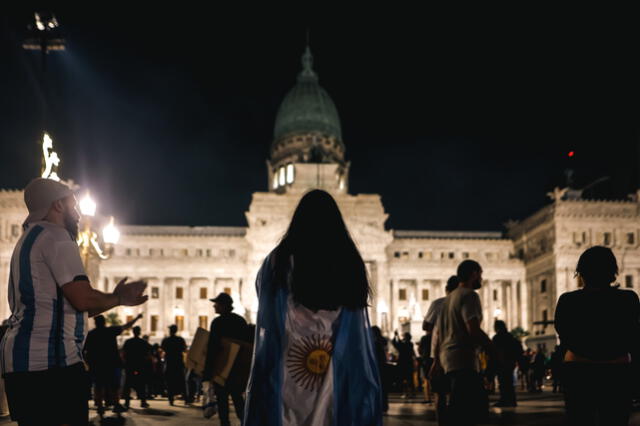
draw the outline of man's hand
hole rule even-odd
[[[128,306],[136,306],[148,301],[148,296],[143,294],[147,286],[147,282],[142,280],[126,283],[127,277],[125,277],[116,286],[113,293],[117,295],[119,305]]]

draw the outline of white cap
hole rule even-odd
[[[60,182],[44,178],[36,178],[29,183],[25,189],[24,194],[24,200],[29,212],[29,214],[23,224],[24,227],[30,223],[42,220],[48,213],[53,202],[63,199],[73,194],[73,191],[66,185]]]

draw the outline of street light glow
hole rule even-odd
[[[91,199],[89,192],[88,191],[84,198],[80,201],[79,205],[81,213],[86,216],[91,216],[91,217],[95,215],[97,207],[96,203]]]
[[[502,309],[500,308],[496,308],[494,311],[494,317],[496,317],[496,318],[501,316],[502,314]]]
[[[120,231],[116,227],[114,223],[114,218],[115,217],[111,216],[108,224],[104,227],[103,232],[103,239],[106,244],[115,244],[119,241],[120,235]]]

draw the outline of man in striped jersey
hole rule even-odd
[[[88,421],[88,378],[83,364],[82,349],[87,331],[87,317],[96,315],[119,305],[135,306],[145,302],[148,298],[143,293],[147,284],[141,280],[127,284],[123,279],[116,287],[113,293],[103,293],[92,288],[84,270],[76,242],[79,218],[75,196],[68,186],[52,180],[37,178],[26,187],[24,197],[29,214],[24,223],[24,231],[15,248],[11,259],[8,292],[11,315],[8,329],[0,345],[0,364],[5,382],[11,417],[21,425],[86,425]],[[37,405],[33,405],[33,394],[39,395]]]

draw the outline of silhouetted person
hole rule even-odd
[[[531,370],[532,352],[528,347],[524,352],[520,358],[518,364],[521,375],[522,381],[522,389],[525,389],[530,392],[533,390],[531,375]]]
[[[412,341],[411,340],[411,334],[407,332],[403,333],[403,338],[401,341],[396,330],[392,342],[393,346],[398,351],[397,369],[403,392],[403,398],[414,397],[414,387],[413,378],[415,354]]]
[[[494,405],[500,407],[515,407],[517,404],[514,383],[514,373],[516,365],[522,354],[522,346],[519,340],[507,331],[505,322],[497,319],[494,324],[494,328],[496,333],[492,340],[497,356],[496,364],[497,374],[500,390],[500,400]]]
[[[99,315],[94,318],[96,327],[88,333],[84,349],[85,356],[94,385],[94,400],[98,408],[98,413],[102,416],[105,410],[105,406],[113,406],[113,410],[117,413],[126,410],[119,403],[119,392],[122,364],[117,342],[117,337],[126,329],[132,327],[134,323],[142,317],[141,313],[131,321],[121,326],[106,326],[105,316]]]
[[[140,337],[141,331],[140,327],[136,326],[133,330],[134,337],[126,340],[123,346],[123,356],[125,368],[125,383],[123,393],[126,408],[130,407],[130,397],[131,387],[135,390],[138,397],[140,399],[142,408],[148,408],[147,397],[147,387],[150,380],[151,372],[151,345],[146,341]]]
[[[163,339],[161,346],[165,354],[165,381],[167,389],[167,394],[170,405],[174,405],[175,395],[184,395],[185,391],[185,381],[186,383],[185,373],[184,354],[187,348],[185,340],[181,337],[176,335],[178,329],[176,325],[171,325],[169,328],[170,336]]]
[[[389,386],[389,374],[387,366],[387,351],[388,341],[382,334],[381,329],[377,326],[372,326],[371,329],[373,336],[374,349],[378,365],[379,373],[381,379],[382,393],[383,413],[387,413],[389,406],[388,400]]]
[[[457,426],[475,425],[487,412],[488,399],[478,372],[476,350],[480,346],[491,349],[491,340],[481,328],[482,310],[479,297],[475,290],[482,287],[482,269],[479,263],[472,260],[465,260],[458,265],[457,274],[460,281],[458,287],[447,296],[437,323],[438,334],[436,344],[436,356],[434,368],[441,366],[448,378],[451,396],[446,420]]]
[[[632,353],[636,353],[640,332],[639,320],[640,314],[640,304],[637,293],[612,287],[618,273],[617,261],[612,251],[607,247],[596,246],[588,249],[580,256],[576,269],[579,289],[564,294],[559,298],[555,314],[555,327],[562,347],[566,348],[563,379],[565,390],[565,402],[570,425],[596,425],[619,426],[628,424],[632,400],[632,376],[631,363]]]
[[[543,383],[546,371],[546,355],[543,348],[539,347],[537,351],[535,351],[531,365],[532,374],[532,378],[533,392],[542,392]]]
[[[562,369],[564,356],[564,352],[560,346],[556,345],[553,352],[550,357],[550,367],[552,375],[552,383],[553,393],[559,392],[563,392],[562,387]]]
[[[214,304],[215,312],[220,315],[211,321],[207,355],[203,377],[207,381],[212,381],[214,362],[219,353],[223,350],[221,339],[226,338],[247,342],[249,338],[249,328],[245,319],[233,312],[233,299],[226,293],[220,293],[216,298],[210,299]],[[244,399],[242,394],[245,390],[246,382],[242,382],[238,369],[242,366],[234,365],[224,386],[214,381],[212,383],[214,387],[218,404],[218,410],[221,426],[229,426],[229,396],[231,396],[237,416],[242,422],[244,410]]]
[[[256,284],[259,300],[254,360],[248,388],[245,425],[306,425],[311,424],[382,425],[381,388],[367,312],[370,289],[364,262],[349,234],[336,202],[326,191],[313,190],[303,196],[294,213],[289,228],[279,244],[265,260],[258,275]]]

